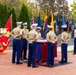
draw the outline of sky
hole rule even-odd
[[[71,8],[70,5],[74,3],[72,2],[75,0],[67,0],[68,2],[69,9],[71,12]]]
[[[67,0],[69,5],[73,3],[74,0]]]
[[[34,2],[36,0],[29,0]]]

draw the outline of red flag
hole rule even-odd
[[[7,30],[10,31],[12,23],[12,15],[11,15],[8,20],[4,28],[5,28],[9,29]]]
[[[12,20],[12,16],[10,16],[4,28],[8,29],[7,30],[5,34],[3,34],[3,35],[0,39],[0,45],[1,45],[0,49],[0,53],[3,53],[8,47],[10,43],[9,33],[11,28]]]

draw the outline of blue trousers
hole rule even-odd
[[[26,59],[27,49],[27,40],[25,39],[21,39],[21,47],[22,45],[21,49],[22,47],[21,52],[21,58]]]
[[[72,38],[74,38],[74,30],[72,30],[71,37]]]
[[[62,57],[61,62],[65,62],[63,61],[67,62],[67,48],[68,44],[67,43],[63,43],[61,46],[62,50],[61,49]]]
[[[47,65],[52,64],[50,65],[54,65],[54,44],[50,43],[48,43],[48,54],[47,61]]]
[[[15,61],[15,57],[17,56],[17,63],[20,63],[19,59],[20,61],[20,50],[21,40],[19,39],[13,39],[13,46],[12,59],[12,63],[16,62]]]
[[[32,42],[34,43],[29,43],[29,47],[28,60],[28,66],[30,66],[32,62],[32,67],[33,66],[36,66],[36,59],[35,61],[36,55],[36,42]]]
[[[41,59],[41,45],[39,44],[37,44],[37,47],[36,58],[38,61]]]
[[[76,54],[76,38],[74,38],[74,54]]]

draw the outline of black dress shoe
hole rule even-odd
[[[61,61],[59,63],[63,64],[65,63]]]
[[[15,64],[24,64],[21,62],[17,63]]]
[[[51,67],[55,66],[53,65],[55,64],[51,64]]]
[[[15,62],[12,62],[13,65]]]
[[[48,64],[46,66],[48,67],[52,65]]]
[[[65,61],[63,62],[67,64],[67,62]]]
[[[36,66],[32,66],[32,68],[38,68],[39,66],[37,64]]]
[[[27,65],[27,67],[31,67],[31,65]]]
[[[22,59],[25,60],[29,60],[26,58]]]

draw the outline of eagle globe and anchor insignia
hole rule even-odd
[[[9,46],[10,40],[9,38],[10,34],[8,30],[9,29],[4,28],[0,28],[0,52],[3,53],[7,48]]]

